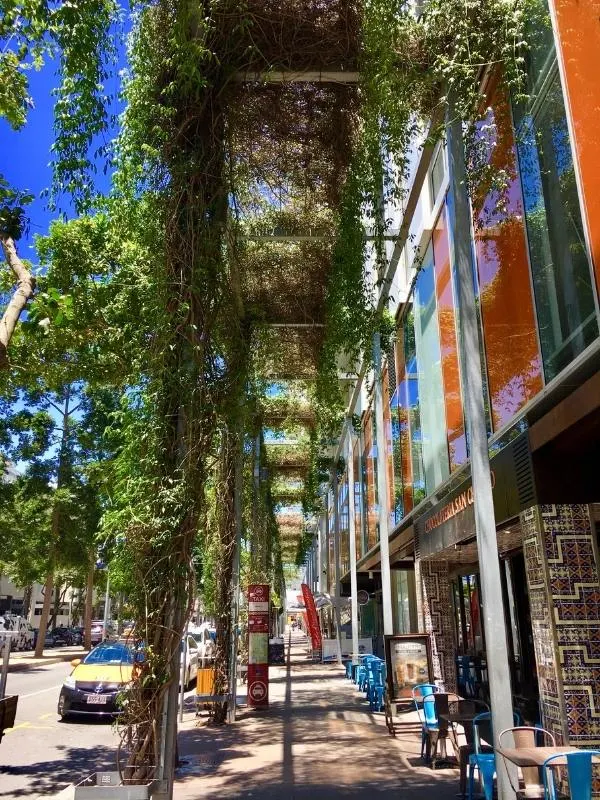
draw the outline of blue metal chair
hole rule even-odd
[[[438,731],[438,722],[433,695],[441,691],[437,685],[424,683],[415,685],[412,690],[412,696],[422,729],[421,742],[421,758],[425,757],[427,763],[430,759],[430,734],[434,731]]]
[[[381,711],[383,708],[383,699],[385,679],[385,663],[381,660],[371,662],[370,667],[371,673],[369,679],[368,695],[370,710],[375,711]]]
[[[368,655],[363,658],[363,662],[359,669],[357,673],[357,683],[360,691],[367,692],[368,678],[368,674],[369,666],[370,662],[377,658],[376,656],[372,655]]]
[[[492,800],[493,796],[495,767],[495,755],[492,744],[493,740],[493,732],[490,712],[484,712],[473,718],[473,744],[474,752],[469,755],[468,800],[474,800],[474,778],[475,770],[478,770],[480,779],[486,800]],[[513,715],[514,725],[519,726],[522,720],[519,713],[515,711]],[[482,746],[482,739],[490,744]]]
[[[558,794],[556,784],[556,779],[555,769],[566,766],[566,773],[568,781],[569,797],[573,800],[592,800],[592,761],[594,756],[600,756],[600,750],[584,750],[552,755],[543,763],[543,774],[544,796],[545,800],[557,800]]]

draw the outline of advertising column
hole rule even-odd
[[[248,705],[254,707],[263,707],[268,706],[268,680],[269,676],[268,655],[269,633],[269,594],[270,588],[268,584],[251,584],[248,590],[248,672],[247,676],[248,698]]]

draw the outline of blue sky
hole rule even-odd
[[[50,165],[53,139],[53,113],[54,99],[51,93],[58,82],[56,61],[48,60],[40,71],[31,70],[28,74],[31,96],[35,105],[29,111],[26,125],[20,131],[13,131],[4,118],[0,118],[0,172],[13,188],[30,191],[36,198],[28,208],[30,230],[19,242],[19,251],[21,256],[36,262],[33,240],[36,234],[46,234],[50,223],[59,213],[47,210],[47,198],[41,197],[42,192],[50,187],[52,176]],[[115,32],[119,55],[119,62],[105,85],[108,94],[115,97],[120,89],[119,71],[125,66],[125,52],[122,37]],[[100,191],[107,191],[110,184],[110,176],[103,173],[102,165],[98,165],[96,184]],[[62,197],[59,202],[60,209],[69,216],[73,211],[67,197]],[[124,26],[127,31],[130,27],[130,22],[128,17]],[[115,105],[113,112],[120,107]],[[113,131],[108,138],[115,136]]]

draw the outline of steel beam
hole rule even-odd
[[[356,71],[328,70],[303,70],[299,71],[277,70],[267,71],[249,71],[237,73],[235,80],[241,83],[249,82],[256,83],[314,83],[357,84],[361,74]]]
[[[353,430],[351,418],[347,418],[347,452],[346,459],[348,479],[348,507],[350,562],[351,590],[351,619],[352,641],[352,664],[358,664],[359,639],[357,587],[357,567],[355,513],[355,498],[354,483],[355,485],[353,450]]]

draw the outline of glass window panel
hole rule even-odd
[[[353,450],[354,466],[354,498],[355,520],[356,550],[357,562],[366,551],[364,548],[364,524],[363,501],[360,449],[360,438],[355,443]]]
[[[416,505],[426,496],[424,471],[423,466],[421,420],[419,400],[419,388],[414,326],[414,313],[412,309],[406,317],[404,327],[405,369],[405,379],[401,385],[401,404],[407,411],[407,416],[405,433],[409,436],[409,447],[406,452],[410,455],[405,474],[409,472],[412,477],[412,493],[411,504]],[[401,437],[403,432],[401,419]]]
[[[522,407],[542,389],[541,361],[538,349],[523,217],[523,203],[517,171],[512,122],[508,100],[503,91],[492,88],[488,98],[488,114],[478,133],[483,152],[486,148],[489,161],[497,170],[505,170],[507,184],[500,197],[497,190],[489,191],[474,200],[475,244],[488,383],[494,429],[498,430],[509,422]]]
[[[364,450],[363,454],[364,470],[364,480],[367,524],[366,525],[367,551],[374,547],[377,541],[378,517],[376,491],[375,485],[376,467],[373,436],[373,416],[370,410],[365,416],[364,425]]]
[[[434,207],[440,190],[443,184],[445,172],[444,165],[444,152],[443,147],[440,147],[431,170],[430,178],[431,184],[431,206]]]
[[[414,322],[422,437],[422,454],[425,477],[426,490],[428,494],[449,476],[449,465],[442,377],[440,343],[434,282],[433,249],[430,243],[425,254],[423,264],[416,283],[414,295]]]
[[[582,192],[588,220],[588,230],[592,255],[596,272],[596,285],[600,277],[600,163],[598,157],[598,121],[600,110],[600,100],[598,92],[598,61],[600,50],[599,6],[597,2],[575,3],[570,0],[554,0],[554,4],[560,43],[562,49],[564,73],[573,123],[574,136],[582,185]]]
[[[390,399],[389,373],[387,367],[383,369],[382,378],[382,392],[384,427],[384,435],[386,472],[386,476],[388,492],[388,514],[390,529],[394,527],[396,521],[395,510],[394,475],[393,450],[392,419]]]
[[[399,405],[400,387],[397,387],[392,397],[390,405],[391,415],[391,432],[393,463],[393,474],[394,478],[393,489],[393,506],[391,507],[394,523],[398,523],[404,515],[403,492],[404,494],[403,475],[403,467],[401,433],[400,417],[401,411]]]
[[[462,403],[454,300],[451,273],[446,211],[444,206],[439,216],[433,234],[434,264],[440,337],[441,359],[450,465],[452,471],[467,460],[466,441]]]
[[[550,32],[546,40],[541,37],[529,58],[530,94],[533,99],[528,108],[515,108],[518,134],[517,142],[540,340],[546,380],[551,380],[562,370],[599,335],[589,261],[587,255],[563,95]]]

